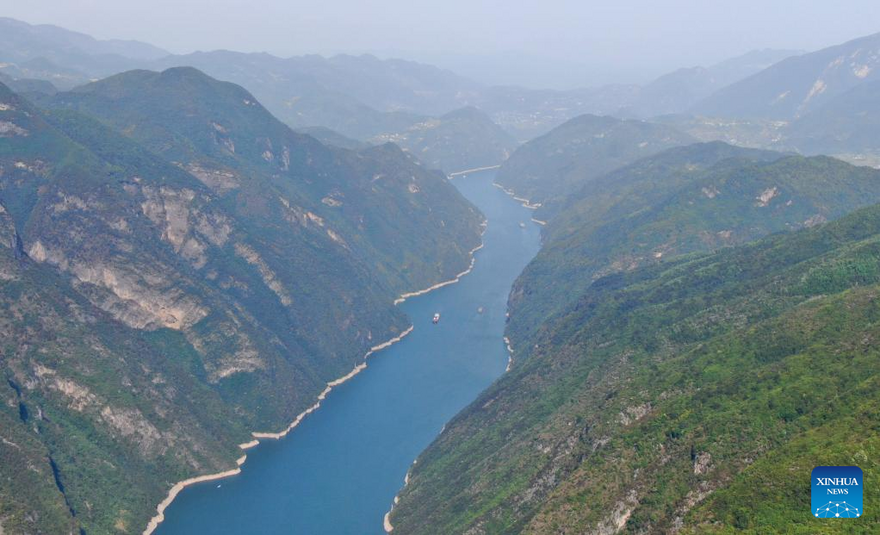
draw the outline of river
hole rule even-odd
[[[483,248],[477,252],[474,269],[459,282],[401,303],[416,329],[399,343],[370,357],[367,369],[331,392],[320,408],[280,441],[266,440],[250,451],[241,475],[186,488],[165,512],[166,519],[155,532],[161,535],[224,534],[383,535],[383,520],[412,462],[440,432],[444,424],[504,372],[509,358],[502,340],[507,297],[513,281],[539,249],[539,226],[529,220],[532,213],[492,184],[494,169],[456,178],[452,183],[489,218]],[[440,323],[432,324],[433,313],[441,313]]]

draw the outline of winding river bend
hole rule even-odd
[[[371,357],[368,367],[354,379],[334,388],[320,408],[282,440],[264,442],[250,451],[241,475],[189,487],[182,492],[165,512],[165,520],[155,532],[161,535],[222,534],[383,535],[383,520],[413,460],[439,433],[444,424],[506,370],[508,355],[502,340],[507,298],[512,282],[539,249],[539,226],[529,220],[532,212],[492,185],[494,170],[475,173],[453,180],[463,195],[482,210],[489,222],[473,271],[456,283],[401,303],[416,329],[399,343]],[[439,324],[431,324],[434,312],[442,314]]]

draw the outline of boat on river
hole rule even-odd
[[[434,324],[437,324],[439,322],[440,318],[440,313],[435,313],[432,320]]]

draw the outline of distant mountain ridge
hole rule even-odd
[[[144,42],[125,40],[99,40],[85,34],[68,30],[54,25],[32,25],[10,18],[0,17],[0,61],[5,62],[4,69],[25,77],[45,79],[64,89],[86,82],[93,76],[104,76],[128,69],[140,62],[152,61],[167,56],[169,52]]]
[[[683,112],[720,89],[755,74],[788,57],[803,53],[802,51],[788,50],[765,49],[752,51],[707,67],[682,68],[660,77],[641,88],[634,100],[623,109],[623,113],[633,113],[638,116],[647,118],[655,116]]]
[[[520,143],[542,134],[576,116],[587,113],[647,116],[678,111],[720,84],[751,73],[762,65],[786,53],[782,51],[755,51],[705,69],[699,68],[672,73],[643,88],[631,85],[616,85],[565,91],[486,86],[446,70],[412,61],[377,58],[371,55],[301,56],[282,58],[263,53],[250,54],[219,50],[181,55],[160,54],[160,49],[116,42],[96,41],[70,31],[67,39],[72,42],[85,42],[84,51],[109,51],[110,56],[95,53],[87,58],[78,53],[71,59],[51,50],[39,57],[25,56],[3,69],[17,78],[37,78],[50,80],[62,89],[122,71],[138,68],[158,70],[179,66],[193,66],[216,78],[234,82],[247,88],[275,115],[295,128],[322,126],[362,141],[380,135],[399,134],[413,125],[463,107],[474,106],[486,113]],[[45,48],[41,36],[47,29],[11,20],[22,40],[29,36]]]
[[[52,59],[44,54],[47,50],[51,55],[61,54],[64,49],[72,49],[71,53],[81,52],[92,55],[116,55],[127,58],[142,60],[153,60],[169,55],[169,52],[151,44],[139,41],[114,39],[100,40],[83,33],[72,31],[58,26],[47,24],[31,25],[8,17],[0,17],[0,36],[0,49],[6,54],[18,54],[20,58],[30,59],[41,56]],[[41,42],[43,49],[34,46],[33,41]],[[27,50],[19,50],[17,45],[26,44]]]
[[[597,116],[588,114],[574,118],[546,134],[520,146],[502,166],[497,175],[497,182],[535,204],[544,204],[551,201],[557,204],[564,202],[566,196],[577,191],[592,180],[616,168],[675,146],[690,144],[694,139],[672,127],[638,120],[623,120],[607,116]]]
[[[516,141],[487,115],[474,107],[466,107],[413,125],[403,132],[372,138],[373,142],[393,142],[408,151],[429,167],[443,170],[449,173],[477,168],[497,165],[505,161],[517,146]]]
[[[833,153],[863,153],[880,154],[880,79],[862,83],[847,91],[829,100],[809,113],[793,121],[787,126],[785,144],[805,153]]]
[[[880,64],[880,32],[814,52],[788,58],[752,76],[720,90],[692,108],[695,113],[713,116],[791,120],[805,115],[823,104],[860,84],[878,79]]]
[[[0,72],[0,81],[9,88],[18,93],[27,93],[36,92],[50,95],[56,93],[57,89],[52,83],[45,80],[35,79],[15,79],[8,75]]]
[[[569,198],[569,202],[549,221],[545,233],[545,247],[515,282],[510,301],[512,339],[520,344],[533,329],[539,328],[542,318],[553,317],[596,279],[697,251],[709,251],[750,242],[772,233],[815,226],[872,202],[880,202],[880,171],[854,166],[823,156],[809,158],[771,151],[748,149],[715,142],[674,148],[640,160],[594,180]],[[546,285],[547,280],[566,280],[566,285]]]

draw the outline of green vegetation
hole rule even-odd
[[[520,146],[502,166],[498,173],[497,181],[506,188],[511,189],[519,196],[529,199],[534,203],[551,203],[537,213],[544,219],[556,210],[565,197],[588,185],[591,181],[619,167],[670,148],[688,144],[695,140],[669,126],[633,120],[623,120],[586,114],[570,120],[547,133]]]
[[[431,168],[441,169],[448,173],[489,166],[497,165],[506,160],[517,144],[514,139],[482,112],[472,106],[453,111],[437,118],[428,119],[415,124],[400,133],[377,136],[373,141],[387,141],[394,142],[415,156],[427,166]]]
[[[809,515],[809,475],[813,465],[860,464],[868,473],[877,462],[878,352],[875,341],[880,334],[880,206],[871,206],[830,223],[707,254],[688,254],[597,278],[577,289],[575,300],[531,332],[509,328],[517,350],[514,368],[450,423],[433,445],[420,456],[390,520],[401,533],[640,533],[678,530],[682,533],[870,533],[880,530],[880,516],[873,510],[850,524],[821,522]],[[805,165],[818,165],[823,179],[836,180],[837,161],[782,158],[768,163],[749,163],[749,177],[794,164],[797,177],[807,177]],[[545,279],[569,289],[579,286],[574,277]],[[549,249],[535,263],[558,261],[560,252]],[[866,504],[879,494],[866,486]]]
[[[546,227],[544,248],[516,282],[511,301],[511,337],[517,347],[545,319],[565,310],[594,280],[605,275],[663,261],[684,253],[716,250],[720,248],[745,243],[774,232],[797,229],[836,218],[859,207],[880,201],[880,171],[855,167],[827,157],[806,158],[765,151],[738,148],[717,142],[671,149],[600,177],[571,197],[562,212]],[[564,285],[546,284],[550,280],[566,280]]]
[[[193,69],[176,69],[162,73],[132,71],[69,93],[40,97],[49,111],[39,110],[0,84],[0,341],[0,400],[0,463],[18,467],[0,479],[0,525],[5,533],[62,533],[80,529],[90,534],[140,532],[173,483],[189,477],[231,469],[251,431],[279,431],[312,403],[328,382],[350,371],[370,347],[406,329],[407,318],[391,304],[396,295],[451,278],[469,264],[468,251],[479,243],[481,215],[437,172],[428,172],[394,145],[354,152],[325,146],[280,124],[243,88],[214,80]]]

